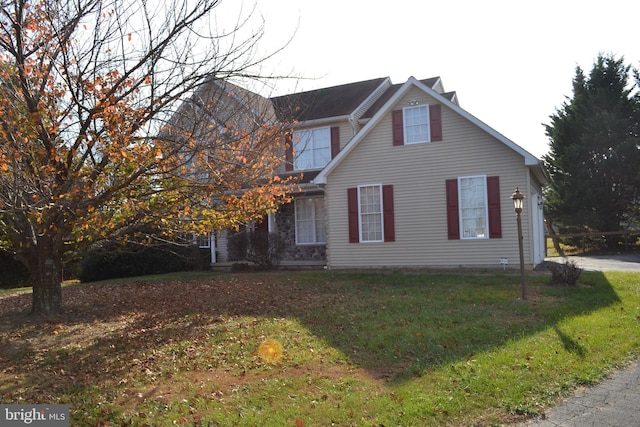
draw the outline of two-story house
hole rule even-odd
[[[283,174],[302,174],[300,189],[293,202],[283,206],[257,227],[281,235],[287,243],[282,263],[286,265],[324,265],[331,269],[354,268],[496,267],[507,258],[510,266],[518,266],[518,245],[517,228],[511,195],[517,186],[526,196],[522,218],[525,263],[531,268],[544,260],[544,227],[542,209],[542,190],[549,178],[540,160],[460,107],[455,93],[444,91],[440,78],[418,80],[412,77],[402,84],[392,84],[389,78],[381,78],[284,96],[259,99],[272,107],[273,120],[295,123],[292,139],[286,150]],[[231,261],[226,253],[228,232],[219,229],[209,241],[216,263]],[[242,98],[251,92],[229,85],[223,87],[228,96],[248,105]]]

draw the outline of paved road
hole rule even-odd
[[[619,254],[617,255],[606,255],[584,256],[554,257],[545,258],[547,261],[564,262],[565,259],[572,260],[576,262],[578,266],[586,271],[623,271],[640,272],[640,254]]]
[[[581,391],[566,399],[558,406],[547,411],[543,417],[528,422],[521,425],[529,427],[625,427],[640,426],[640,363],[634,362],[630,367],[616,372],[606,380],[593,388]]]
[[[531,427],[640,427],[640,361],[636,361],[627,368],[616,372],[597,386],[579,391],[548,411],[541,417],[521,425]],[[585,256],[567,257],[576,262],[578,266],[588,271],[629,271],[640,272],[640,254],[624,254],[620,255]],[[561,258],[546,258],[550,261],[562,262]]]

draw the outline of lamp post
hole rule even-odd
[[[523,241],[522,226],[521,215],[523,208],[524,195],[520,192],[518,187],[516,187],[515,192],[510,196],[514,204],[514,209],[516,213],[518,236],[519,251],[520,265],[521,285],[522,293],[522,300],[526,300],[526,288],[525,279],[524,264]]]

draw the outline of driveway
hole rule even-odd
[[[637,360],[625,369],[615,372],[606,380],[594,387],[576,392],[573,396],[566,398],[557,406],[549,409],[536,419],[525,422],[519,427],[609,427],[638,426],[638,402],[640,402],[640,364]]]
[[[548,257],[544,261],[565,262],[565,260],[572,260],[576,262],[577,266],[586,271],[615,271],[636,272],[640,272],[640,254],[631,253],[627,254],[607,255],[579,256],[557,257]]]

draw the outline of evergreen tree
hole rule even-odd
[[[640,179],[640,141],[638,133],[638,123],[640,99],[634,92],[638,86],[638,79],[630,82],[631,67],[624,64],[624,59],[599,55],[587,78],[582,69],[577,66],[573,84],[573,98],[567,100],[551,119],[551,124],[546,125],[546,133],[550,140],[550,151],[543,158],[551,176],[551,183],[547,193],[546,214],[564,230],[570,229],[585,231],[617,231],[635,221],[634,206],[638,199]]]

